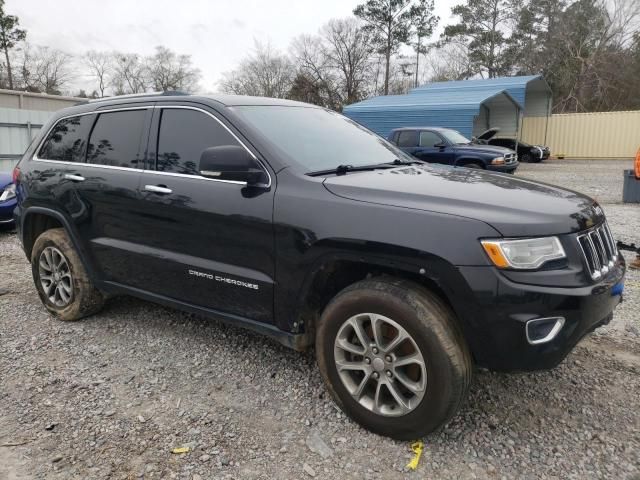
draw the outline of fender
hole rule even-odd
[[[456,267],[444,259],[424,251],[367,241],[367,251],[357,249],[360,242],[353,243],[345,239],[327,239],[317,243],[304,254],[308,260],[303,262],[306,270],[296,275],[295,273],[287,275],[287,282],[293,280],[293,285],[299,285],[298,289],[277,288],[275,304],[284,306],[276,315],[279,319],[279,327],[294,331],[305,310],[305,306],[313,293],[314,283],[330,265],[340,262],[351,262],[355,267],[362,266],[362,271],[396,272],[420,282],[429,283],[438,287],[452,305],[456,304],[452,299],[458,295],[449,286],[458,284],[461,277]]]
[[[45,215],[53,218],[60,222],[71,240],[72,243],[88,275],[94,282],[98,283],[96,275],[96,270],[92,261],[90,261],[90,256],[82,244],[79,240],[79,236],[74,226],[64,215],[57,211],[49,208],[37,206],[32,206],[23,210],[20,214],[15,216],[20,220],[19,235],[24,249],[25,247],[25,224],[30,215],[35,214]]]

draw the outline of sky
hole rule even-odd
[[[243,57],[253,50],[254,39],[285,51],[293,38],[302,33],[316,33],[320,27],[330,19],[349,16],[361,0],[183,0],[176,1],[154,0],[67,0],[63,2],[47,0],[5,0],[5,12],[19,17],[21,26],[27,30],[27,39],[30,43],[49,46],[78,56],[88,50],[110,51],[115,50],[146,55],[153,53],[155,45],[164,45],[178,53],[191,55],[194,63],[202,72],[201,89],[205,91],[215,91],[222,73],[233,69]],[[450,16],[450,9],[460,0],[435,0],[436,12],[441,18],[440,28]],[[75,77],[70,87],[93,89],[90,78]]]

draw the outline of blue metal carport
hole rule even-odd
[[[393,128],[416,126],[435,126],[456,129],[469,138],[477,135],[490,128],[500,128],[500,136],[518,137],[521,116],[549,116],[551,101],[551,90],[542,77],[538,76],[506,77],[499,78],[431,83],[414,89],[408,95],[383,96],[370,99],[345,107],[344,114],[377,133],[386,137]]]

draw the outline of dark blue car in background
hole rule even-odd
[[[12,228],[14,225],[13,212],[17,203],[15,185],[12,178],[12,174],[8,172],[0,172],[0,229],[5,229]]]
[[[489,145],[479,145],[474,143],[455,130],[445,128],[429,127],[406,127],[392,130],[388,138],[389,141],[406,152],[421,160],[432,163],[437,163],[503,172],[512,173],[516,170],[519,164],[516,152],[507,148]]]

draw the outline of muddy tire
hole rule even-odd
[[[58,319],[66,321],[75,321],[99,311],[104,306],[104,296],[95,287],[89,277],[72,243],[64,229],[58,228],[44,231],[36,240],[31,253],[32,274],[37,291],[44,306]]]
[[[338,405],[354,420],[372,432],[402,440],[416,439],[441,427],[456,413],[467,394],[472,374],[472,360],[467,346],[455,322],[454,314],[438,296],[414,283],[392,278],[363,280],[341,291],[325,308],[318,325],[316,339],[316,353],[318,365],[328,390]]]

